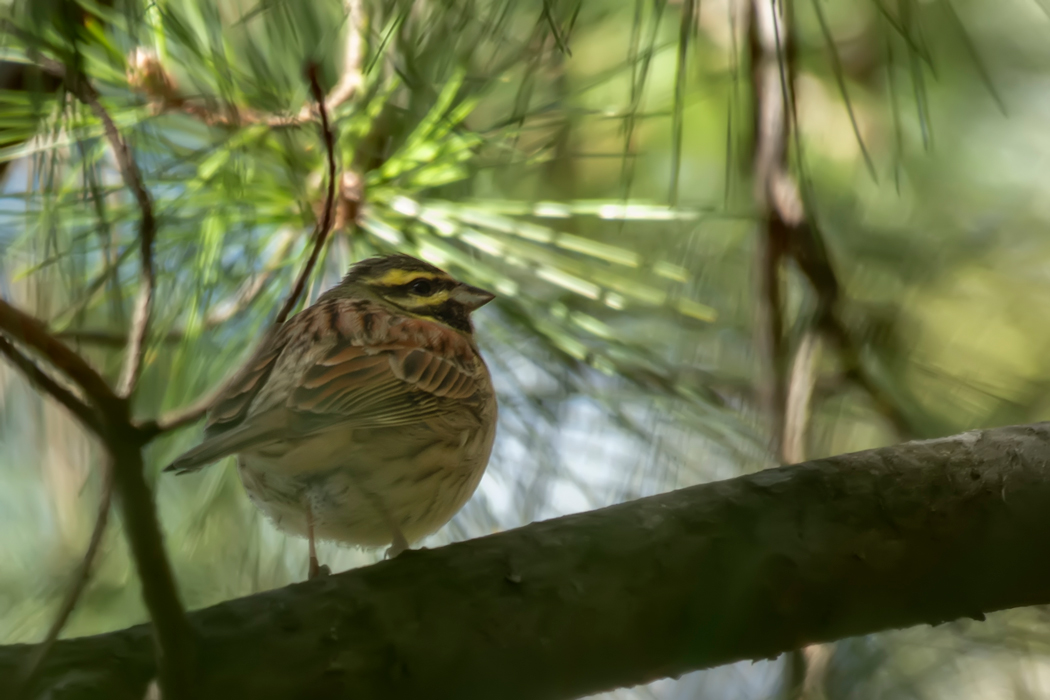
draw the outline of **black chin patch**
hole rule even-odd
[[[453,328],[468,333],[473,333],[473,328],[470,319],[469,310],[462,304],[452,300],[448,300],[438,305],[424,309],[417,310],[417,313],[424,313]]]

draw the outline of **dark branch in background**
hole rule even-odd
[[[193,632],[181,605],[153,502],[153,496],[145,480],[142,450],[146,443],[161,432],[197,419],[211,402],[207,399],[176,414],[138,426],[131,421],[129,398],[141,373],[155,287],[153,251],[157,227],[152,201],[132,152],[85,74],[37,53],[34,57],[42,71],[61,81],[101,122],[123,180],[136,199],[140,214],[139,237],[141,264],[140,287],[127,340],[126,358],[116,392],[77,354],[49,333],[43,323],[0,299],[0,351],[37,386],[54,397],[102,439],[111,459],[97,525],[77,576],[44,643],[12,679],[27,680],[30,691],[35,673],[48,663],[48,655],[85,586],[107,522],[111,492],[115,489],[122,511],[127,536],[142,584],[143,597],[151,618],[156,654],[153,665],[165,700],[181,700],[195,696],[198,657]],[[297,302],[331,230],[336,188],[335,143],[315,65],[310,70],[310,84],[320,117],[328,158],[328,187],[324,210],[309,259],[279,317],[282,322]],[[363,10],[358,0],[349,0],[346,69],[331,104],[351,98],[361,83],[362,40],[356,26]],[[78,385],[97,412],[22,355],[11,341],[18,342],[37,352]],[[164,73],[149,72],[160,65],[140,62],[132,68],[145,70],[145,85],[170,92],[174,90]],[[40,46],[36,39],[6,21],[3,27],[23,38],[31,48]],[[251,296],[263,287],[261,281]]]
[[[0,334],[0,352],[33,384],[45,395],[49,395],[62,405],[87,428],[96,434],[102,434],[102,424],[96,411],[38,367],[34,362],[19,352],[17,348]]]
[[[322,134],[326,149],[328,170],[327,189],[323,212],[313,234],[313,247],[307,261],[296,280],[285,302],[279,311],[274,321],[275,325],[283,323],[295,308],[324,246],[332,226],[336,186],[336,171],[334,135],[330,125],[323,91],[319,83],[317,65],[311,65],[308,69],[308,76],[312,93],[316,101],[320,117]]]
[[[171,565],[166,553],[152,493],[144,477],[143,447],[145,440],[141,432],[131,424],[125,412],[122,424],[116,427],[107,444],[113,463],[113,470],[127,538],[142,584],[142,594],[152,622],[159,668],[158,675],[165,700],[188,700],[196,697],[195,691],[198,659],[195,636],[180,600]]]
[[[787,144],[789,125],[787,94],[790,88],[782,71],[782,47],[776,6],[767,0],[753,0],[749,13],[748,33],[751,67],[753,138],[753,195],[758,216],[763,223],[756,251],[757,301],[755,317],[757,343],[766,366],[761,373],[767,377],[760,391],[763,411],[769,419],[772,451],[779,454],[783,440],[787,385],[787,357],[785,352],[781,273],[782,260],[787,252],[786,230],[778,210],[776,193],[780,181],[786,176]]]
[[[823,333],[830,336],[848,375],[868,392],[877,410],[888,418],[900,435],[911,435],[902,413],[864,369],[857,348],[839,316],[840,287],[825,246],[789,167],[789,141],[793,138],[800,169],[802,158],[795,92],[797,73],[793,5],[791,1],[752,0],[749,10],[749,42],[751,58],[754,149],[754,200],[764,224],[758,252],[759,301],[756,315],[762,354],[768,363],[769,385],[762,393],[764,410],[770,418],[773,449],[782,463],[791,464],[805,460],[810,413],[817,372],[817,351]],[[817,294],[817,313],[805,321],[790,369],[785,331],[782,280],[786,263],[793,257]],[[813,645],[793,652],[786,667],[785,697],[791,700],[820,696],[829,649]],[[844,92],[851,119],[856,129],[853,111]],[[825,38],[830,39],[821,14]],[[860,146],[870,167],[863,142]]]
[[[294,698],[573,698],[744,659],[764,659],[801,646],[890,629],[968,618],[1007,608],[1050,603],[1050,453],[1050,423],[973,432],[946,439],[910,443],[770,470],[541,523],[432,550],[410,551],[394,560],[222,604],[191,614],[201,642],[200,700],[239,697],[266,700]],[[39,694],[61,687],[63,700],[140,700],[154,670],[143,627],[57,643],[33,690]],[[6,697],[13,673],[36,649],[24,645],[0,648],[0,696]]]
[[[104,472],[102,491],[95,524],[86,550],[74,579],[73,585],[69,588],[56,616],[43,642],[36,646],[36,653],[23,673],[14,697],[22,696],[24,690],[32,685],[40,668],[67,622],[88,583],[95,560],[108,524],[113,488],[112,473],[112,465],[107,465]]]

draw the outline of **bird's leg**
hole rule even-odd
[[[410,548],[407,540],[398,524],[383,505],[379,498],[375,496],[376,506],[382,515],[391,531],[392,535],[392,541],[391,545],[384,554],[384,559],[392,559]]]
[[[317,558],[314,531],[314,527],[312,509],[308,501],[306,507],[307,532],[308,536],[309,554],[308,579],[313,579],[330,573],[328,566],[320,566]]]
[[[410,548],[409,544],[400,527],[378,495],[365,488],[355,480],[356,484],[360,491],[372,504],[376,511],[385,521],[392,534],[392,541],[391,545],[384,554],[384,559],[392,559]]]
[[[403,552],[409,549],[409,545],[401,529],[390,520],[393,531],[393,540],[391,545],[387,550],[383,559],[391,559],[397,556]]]

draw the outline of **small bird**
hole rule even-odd
[[[491,378],[475,342],[470,314],[494,298],[491,293],[456,280],[439,268],[405,254],[370,258],[353,265],[342,281],[319,297],[317,302],[271,330],[250,360],[234,376],[210,409],[203,443],[178,457],[165,471],[190,473],[226,456],[237,453],[239,475],[250,498],[280,529],[309,538],[309,578],[324,573],[316,558],[316,538],[369,547],[390,545],[386,555],[392,558],[448,522],[473,494],[487,466],[496,431],[497,404]]]

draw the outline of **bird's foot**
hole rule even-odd
[[[330,575],[332,570],[326,565],[320,565],[316,557],[311,557],[309,562],[308,577],[309,580]]]
[[[399,529],[395,535],[392,545],[388,548],[384,555],[384,559],[393,559],[410,548],[406,539]]]

